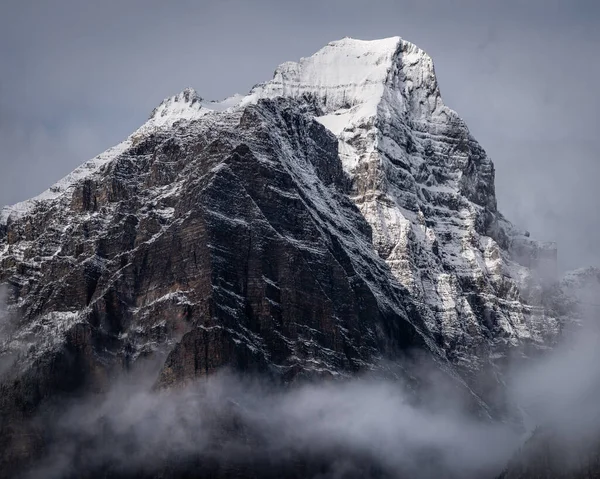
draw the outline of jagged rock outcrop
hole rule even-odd
[[[408,300],[408,293],[392,280],[388,266],[372,251],[370,228],[345,193],[349,184],[339,162],[335,137],[307,115],[296,101],[268,100],[232,112],[127,141],[113,160],[51,202],[40,202],[18,220],[8,220],[1,279],[8,284],[16,330],[4,345],[4,353],[19,356],[2,387],[3,407],[12,425],[25,402],[24,418],[45,397],[83,387],[104,388],[115,371],[151,354],[167,355],[159,380],[160,385],[178,384],[226,365],[245,370],[257,370],[290,379],[300,374],[342,374],[373,366],[377,359],[411,347],[436,349],[435,341]]]
[[[141,357],[164,355],[158,385],[176,385],[224,366],[259,371],[288,380],[304,375],[347,375],[414,348],[426,351],[448,373],[471,380],[489,365],[495,367],[510,348],[525,352],[530,346],[545,347],[560,333],[559,317],[535,265],[556,255],[553,247],[534,242],[504,219],[496,207],[493,164],[456,113],[443,105],[431,59],[417,47],[397,37],[369,42],[347,39],[331,43],[311,57],[281,65],[270,82],[256,86],[247,96],[207,103],[190,88],[160,104],[145,124],[122,143],[85,164],[37,198],[3,209],[0,218],[0,281],[7,289],[6,333],[0,346],[0,354],[12,361],[3,373],[4,446],[36,436],[22,431],[26,420],[46,398],[87,387],[102,389],[119,369],[131,367]],[[24,454],[35,448],[35,441],[22,441]]]
[[[428,330],[442,338],[444,348],[453,361],[469,369],[478,369],[489,355],[502,355],[507,343],[513,346],[527,342],[541,343],[551,341],[558,331],[557,321],[545,306],[541,293],[541,279],[537,251],[548,251],[550,266],[540,271],[545,274],[552,264],[552,248],[533,241],[510,225],[497,210],[494,186],[494,167],[485,152],[473,138],[462,120],[442,102],[431,58],[416,46],[395,37],[370,43],[349,39],[333,42],[312,56],[297,63],[285,63],[278,68],[272,81],[256,87],[241,104],[252,102],[257,98],[282,96],[299,98],[315,107],[318,120],[338,136],[341,161],[352,182],[351,197],[373,230],[373,245],[379,256],[386,261],[398,281],[409,290],[426,322]]]
[[[59,345],[63,333],[82,323],[109,350],[128,362],[179,336],[164,376],[179,381],[230,363],[294,370],[351,371],[396,347],[435,345],[417,313],[406,311],[406,291],[390,280],[387,265],[371,250],[371,229],[345,194],[349,183],[339,164],[335,139],[325,128],[302,112],[296,101],[268,100],[205,121],[181,125],[173,131],[155,131],[142,139],[128,142],[110,164],[72,187],[72,194],[59,197],[54,203],[41,203],[17,221],[9,221],[2,274],[18,301],[14,308],[20,325],[11,344],[32,343],[27,355],[29,361]],[[33,338],[43,332],[43,342]]]

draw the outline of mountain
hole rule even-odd
[[[427,356],[486,410],[491,406],[484,390],[477,389],[477,377],[492,370],[500,382],[503,364],[508,355],[528,355],[556,342],[566,310],[557,293],[555,244],[537,242],[508,222],[496,208],[493,163],[456,113],[443,104],[431,58],[415,45],[396,37],[371,42],[346,38],[329,44],[310,57],[278,66],[273,79],[222,102],[207,102],[191,88],[163,101],[140,128],[121,143],[89,161],[36,198],[3,209],[0,218],[0,282],[6,290],[6,307],[3,315],[1,400],[3,461],[13,465],[40,452],[46,439],[31,420],[44,405],[65,395],[107,389],[116,375],[154,357],[160,364],[155,387],[175,387],[225,367],[263,374],[284,382],[315,378],[346,377],[361,371],[378,369],[416,350]]]

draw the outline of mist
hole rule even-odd
[[[366,472],[360,467],[370,463],[386,477],[437,478],[443,472],[444,477],[482,477],[500,469],[511,455],[519,441],[519,434],[504,425],[475,418],[456,395],[447,394],[452,390],[440,384],[419,402],[405,383],[369,377],[287,387],[277,387],[257,378],[249,379],[224,372],[177,390],[152,391],[148,383],[131,385],[125,379],[105,395],[90,398],[70,406],[65,414],[53,415],[46,427],[51,428],[53,446],[44,462],[29,473],[29,478],[82,476],[91,471],[108,470],[118,473],[155,473],[167,464],[184,463],[200,455],[204,461],[215,458],[228,464],[272,463],[275,468],[282,461],[321,460],[328,463],[328,471],[322,477],[360,477]]]
[[[400,377],[393,379],[369,373],[356,377],[287,385],[275,384],[257,376],[242,376],[227,370],[174,389],[158,391],[154,386],[159,363],[120,378],[108,391],[58,403],[38,418],[39,425],[48,435],[51,445],[43,459],[28,471],[27,479],[76,477],[104,470],[114,474],[159,474],[190,462],[201,468],[215,461],[233,468],[264,463],[269,469],[316,461],[326,466],[308,477],[328,477],[496,478],[516,455],[528,454],[526,446],[536,435],[548,433],[559,454],[555,459],[566,469],[579,467],[577,458],[594,451],[600,437],[600,352],[597,347],[600,335],[595,308],[587,309],[581,320],[572,324],[559,347],[534,359],[514,360],[506,376],[506,384],[499,393],[509,404],[510,415],[493,419],[475,413],[467,395],[427,360],[405,366],[423,387],[416,390],[413,383]]]
[[[597,60],[599,3],[590,1],[426,2],[375,0],[376,5],[353,1],[262,2],[262,7],[239,0],[167,3],[157,2],[27,2],[7,0],[0,7],[0,54],[4,67],[0,85],[0,207],[38,194],[81,163],[131,134],[162,99],[192,85],[209,100],[246,92],[255,83],[269,79],[277,64],[310,55],[329,41],[347,36],[369,39],[400,35],[431,53],[445,102],[461,115],[496,164],[498,207],[508,218],[540,240],[558,241],[560,271],[588,264],[600,264],[598,217],[600,164],[595,143],[598,123],[600,64]],[[48,403],[35,421],[49,441],[43,457],[26,472],[29,479],[77,477],[96,471],[160,474],[172,464],[225,462],[238,465],[262,463],[276,466],[299,459],[324,463],[328,468],[313,475],[322,478],[377,475],[417,478],[493,478],[541,436],[553,443],[557,461],[566,469],[578,468],[578,457],[600,449],[600,306],[595,293],[582,292],[581,318],[566,331],[559,345],[537,357],[513,359],[496,402],[506,404],[511,418],[476,415],[468,398],[428,363],[409,366],[427,388],[416,392],[412,382],[401,378],[389,379],[374,374],[283,386],[226,371],[171,390],[157,390],[155,384],[160,364],[151,364],[115,380],[107,391]],[[16,330],[0,292],[0,378],[15,365],[20,351],[3,349]]]

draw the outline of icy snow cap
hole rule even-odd
[[[139,129],[134,134],[134,136],[151,131],[157,128],[171,127],[177,122],[181,120],[191,121],[202,117],[214,111],[223,111],[236,106],[244,96],[240,95],[234,95],[221,101],[206,101],[192,88],[187,88],[176,95],[163,100],[158,107],[153,110],[147,122]]]
[[[300,59],[299,63],[293,62],[282,63],[276,70],[273,79],[254,88],[248,98],[257,97],[290,96],[295,97],[301,96],[305,93],[316,94],[322,98],[325,107],[329,110],[351,107],[376,95],[386,78],[394,55],[401,41],[398,36],[386,39],[371,41],[364,41],[347,38],[330,43],[310,57]]]
[[[203,100],[193,88],[187,88],[175,96],[163,100],[158,107],[153,110],[148,121],[157,126],[169,123],[177,119],[193,119],[202,116],[209,111],[203,108]]]
[[[164,100],[152,112],[147,122],[132,134],[126,141],[83,165],[38,197],[2,210],[0,214],[0,223],[6,223],[9,217],[17,218],[31,209],[37,202],[55,198],[70,190],[74,183],[88,176],[113,159],[141,137],[158,129],[168,129],[180,121],[193,121],[211,113],[244,106],[260,99],[282,96],[296,97],[311,96],[323,114],[316,119],[341,138],[344,130],[351,132],[353,125],[368,123],[390,104],[394,105],[394,112],[411,107],[416,116],[422,116],[421,108],[429,115],[441,106],[431,59],[426,53],[411,43],[397,37],[368,41],[347,38],[330,43],[313,55],[296,62],[284,62],[276,70],[272,80],[257,86],[246,96],[236,95],[219,102],[204,100],[193,88],[187,88],[180,93]]]
[[[368,41],[346,38],[330,43],[310,57],[303,58],[298,62],[285,62],[276,69],[273,80],[256,86],[242,102],[242,105],[256,101],[261,98],[282,96],[293,97],[312,96],[323,113],[319,120],[334,133],[339,135],[343,129],[358,121],[375,116],[379,105],[387,88],[408,88],[418,87],[424,82],[431,83],[437,92],[437,85],[431,59],[426,53],[414,45],[398,37]],[[401,85],[393,79],[402,70],[407,81]]]
[[[189,121],[198,119],[213,111],[205,106],[206,103],[200,95],[192,88],[186,88],[181,92],[174,96],[164,99],[152,112],[146,123],[133,133],[129,138],[137,139],[158,129],[170,128],[176,123],[182,120]]]

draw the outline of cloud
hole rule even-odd
[[[258,376],[244,376],[226,371],[168,390],[157,390],[154,385],[161,362],[143,363],[113,382],[108,391],[48,404],[36,421],[48,445],[44,458],[31,465],[27,478],[79,477],[92,474],[177,474],[177,467],[206,469],[222,467],[237,470],[293,472],[323,479],[337,477],[488,478],[495,478],[511,460],[538,460],[528,454],[552,447],[554,467],[578,469],[600,443],[600,353],[596,345],[600,339],[599,310],[587,300],[597,296],[599,286],[590,274],[591,281],[573,288],[581,319],[566,325],[562,344],[532,358],[515,357],[499,385],[497,378],[482,377],[474,390],[495,383],[497,388],[491,400],[503,413],[492,419],[477,408],[471,395],[422,356],[384,367],[385,375],[372,373],[352,378],[282,385]],[[533,448],[520,450],[534,438]]]
[[[69,0],[50,2],[6,0],[0,7],[0,146],[0,204],[16,202],[39,193],[70,170],[131,133],[163,98],[191,85],[209,99],[247,91],[255,83],[269,78],[277,64],[311,54],[327,42],[347,35],[365,39],[399,35],[418,44],[433,56],[445,102],[460,113],[496,164],[499,207],[510,218],[542,240],[557,240],[562,268],[600,263],[598,214],[600,165],[595,147],[600,101],[596,91],[600,76],[597,58],[599,3],[589,1],[465,1],[449,3],[439,0],[405,2],[379,1],[374,5],[356,1],[301,2],[183,1],[175,3],[130,1],[92,3]],[[413,471],[415,456],[423,478],[441,466],[456,473],[474,474],[482,468],[494,468],[517,447],[521,436],[510,427],[480,422],[465,412],[461,398],[446,406],[446,388],[433,389],[425,405],[415,404],[408,386],[367,377],[337,384],[297,386],[286,391],[228,376],[219,376],[205,383],[170,392],[156,392],[147,384],[119,384],[107,393],[75,404],[57,418],[45,418],[56,443],[41,471],[64,471],[80,466],[81,456],[92,466],[108,461],[119,467],[153,464],[149,459],[203,453],[216,435],[213,417],[240,415],[264,444],[264,452],[300,445],[302,453],[327,443],[376,457],[385,468]],[[595,333],[576,337],[565,347],[511,376],[510,398],[527,410],[533,424],[552,424],[566,435],[597,434],[597,409],[592,398],[599,380]],[[419,455],[442,450],[438,464],[430,464]],[[244,451],[244,444],[225,444],[225,451]]]
[[[516,443],[516,434],[506,427],[472,417],[457,396],[448,395],[449,389],[444,389],[444,401],[431,390],[428,397],[418,402],[406,384],[367,377],[337,382],[299,385],[282,388],[257,379],[249,379],[223,373],[181,389],[154,391],[146,387],[132,386],[126,379],[102,397],[92,397],[69,408],[66,413],[51,418],[50,424],[52,449],[46,461],[31,471],[29,477],[59,477],[109,470],[115,473],[155,473],[167,464],[183,464],[200,456],[206,461],[217,460],[229,465],[250,464],[276,467],[300,461],[322,461],[332,467],[323,477],[335,477],[340,466],[348,473],[358,473],[366,463],[392,477],[403,474],[418,478],[452,477],[482,477],[483,473],[499,470],[510,456]],[[433,387],[440,395],[443,387],[439,385]]]

